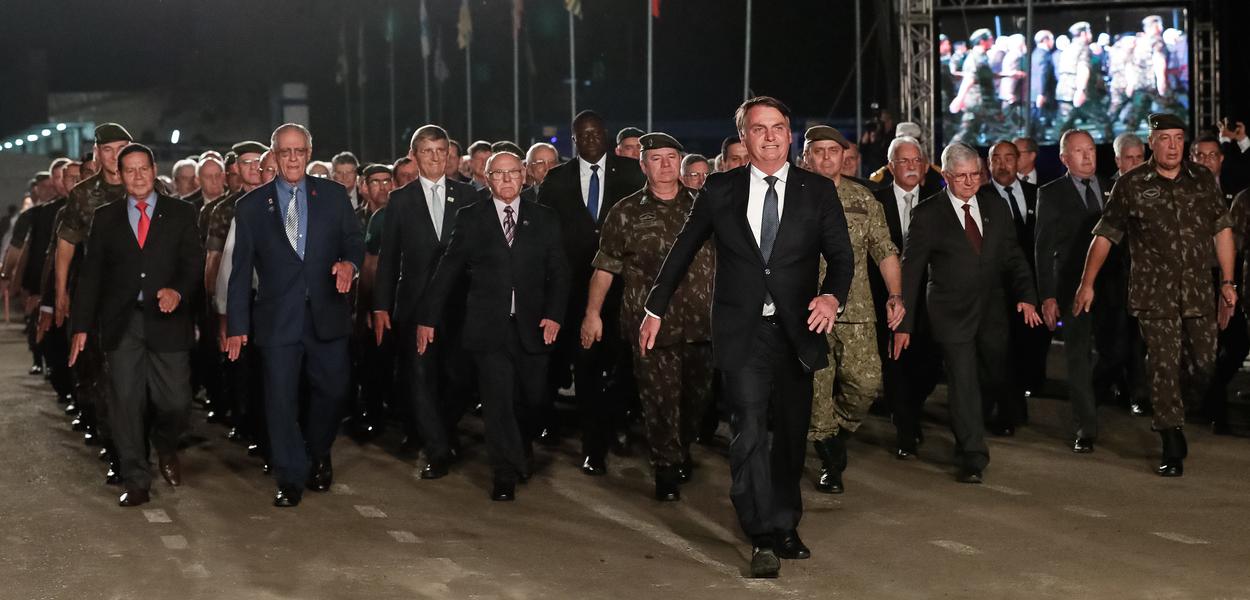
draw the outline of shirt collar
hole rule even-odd
[[[497,197],[491,196],[497,211],[502,213],[505,207],[509,206],[513,207],[514,215],[519,214],[519,210],[521,203],[521,199],[519,196],[510,204],[504,202]]]
[[[786,183],[790,166],[789,162],[785,162],[773,175],[783,184]],[[752,178],[764,182],[763,178],[768,175],[753,164],[750,164],[749,170]]]
[[[954,195],[953,191],[948,188],[947,191],[948,196],[952,203],[957,207],[961,206],[966,203]],[[974,194],[968,201],[967,203],[974,207],[978,207],[977,200],[977,196]]]
[[[283,197],[289,196],[292,188],[297,189],[305,193],[305,197],[307,197],[306,186],[306,177],[300,179],[297,183],[293,185],[281,177],[274,179],[276,188],[280,193],[279,195]]]
[[[1016,195],[1016,192],[1019,191],[1020,184],[1020,180],[1016,178],[1013,178],[1013,182],[1008,186],[1004,186],[991,178],[991,182],[999,191],[1000,195],[1004,195],[1007,189],[1011,189],[1013,195]]]
[[[157,195],[154,189],[144,199],[144,200],[149,208],[154,208],[157,200]],[[137,207],[138,199],[128,194],[128,203],[129,207],[133,208]]]
[[[446,176],[441,176],[435,181],[431,181],[423,176],[419,176],[419,180],[421,181],[423,189],[428,190],[435,185],[442,186],[443,189],[446,189]]]
[[[899,199],[903,198],[907,193],[913,194],[913,196],[918,198],[919,186],[913,189],[909,192],[902,189],[895,180],[895,182],[891,184],[896,198]]]
[[[586,160],[579,155],[578,158],[580,169],[584,171],[588,171],[591,165],[598,165],[600,174],[606,170],[606,161],[607,153],[605,152],[596,162],[592,163]]]

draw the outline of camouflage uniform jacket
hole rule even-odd
[[[207,201],[200,208],[197,217],[197,229],[199,233],[201,245],[206,243],[209,233],[209,224],[212,213],[215,207],[221,204],[222,202],[233,198],[235,194],[227,192],[217,198]]]
[[[214,204],[210,215],[207,221],[207,232],[205,244],[206,251],[213,252],[222,252],[234,217],[236,204],[247,192],[240,191]]]
[[[1127,236],[1129,254],[1132,258],[1129,279],[1129,309],[1138,318],[1196,317],[1211,315],[1216,307],[1212,268],[1217,264],[1213,238],[1217,232],[1232,226],[1216,181],[1208,169],[1187,162],[1182,164],[1179,175],[1171,180],[1159,175],[1153,158],[1146,163],[1128,172],[1116,181],[1101,218],[1091,232],[1118,244]]]
[[[694,200],[690,190],[682,185],[672,201],[657,201],[646,188],[621,200],[610,209],[602,228],[599,249],[592,262],[592,266],[623,278],[623,295],[621,309],[621,336],[627,340],[636,340],[638,327],[645,313],[644,305],[655,278],[693,206]],[[685,341],[703,342],[711,340],[711,304],[715,266],[714,248],[710,239],[696,255],[665,316],[656,345],[663,346]]]
[[[57,231],[57,237],[76,245],[84,243],[89,234],[95,211],[101,205],[126,198],[126,193],[123,185],[110,185],[105,181],[102,173],[98,173],[76,184],[70,192],[61,223]]]
[[[899,251],[891,239],[883,207],[865,187],[843,177],[836,187],[846,216],[849,236],[854,254],[854,270],[846,305],[836,321],[842,323],[872,323],[877,321],[868,276],[868,256],[875,264],[891,256],[899,256]],[[820,279],[825,277],[825,263],[822,257],[820,264]]]

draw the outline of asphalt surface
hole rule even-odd
[[[118,489],[103,486],[104,466],[80,440],[41,378],[26,374],[30,359],[16,326],[4,325],[0,338],[0,599],[179,598],[309,599],[313,598],[690,599],[759,598],[1250,598],[1250,481],[1250,440],[1191,430],[1185,477],[1166,481],[1152,474],[1159,442],[1144,420],[1114,408],[1103,408],[1104,435],[1094,455],[1073,455],[1067,448],[1068,405],[1059,399],[1031,399],[1032,423],[1012,438],[993,438],[985,485],[956,484],[942,390],[930,402],[920,461],[900,462],[891,456],[892,427],[885,418],[871,417],[853,441],[845,495],[819,495],[805,482],[805,514],[800,531],[814,555],[807,561],[784,561],[780,580],[756,581],[744,578],[749,552],[728,500],[728,469],[723,447],[696,447],[698,467],[680,502],[661,504],[651,499],[651,476],[640,447],[629,457],[611,456],[607,478],[581,475],[575,440],[537,452],[541,469],[510,504],[488,501],[490,481],[477,419],[467,417],[462,430],[468,458],[442,481],[418,480],[419,460],[396,456],[397,431],[364,445],[342,435],[335,448],[335,488],[325,495],[309,492],[296,510],[270,507],[273,485],[242,446],[224,439],[224,427],[206,424],[198,411],[183,461],[185,483],[175,490],[157,479],[149,506],[125,509],[116,506]]]

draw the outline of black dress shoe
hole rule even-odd
[[[180,461],[176,453],[165,456],[159,456],[158,461],[159,471],[166,482],[173,487],[179,487],[182,483]]]
[[[298,506],[302,498],[302,492],[297,486],[283,487],[280,486],[273,500],[273,506],[281,508],[288,508]]]
[[[249,456],[258,456],[261,452],[261,447],[257,444],[253,443],[248,445],[246,454]]]
[[[655,478],[655,499],[662,502],[680,501],[680,482],[679,467],[672,466],[658,469]]]
[[[80,408],[77,403],[71,402],[65,406],[63,410],[65,415],[78,415],[80,412]]]
[[[1183,476],[1183,460],[1187,455],[1187,444],[1181,427],[1176,427],[1159,431],[1162,443],[1162,457],[1160,465],[1156,470],[1157,474],[1164,477],[1178,477]]]
[[[87,422],[80,417],[77,417],[71,421],[71,427],[72,431],[79,432],[83,432],[87,427]]]
[[[750,578],[777,578],[779,574],[781,563],[779,557],[773,549],[765,547],[754,547],[752,551],[752,556],[750,564]]]
[[[1015,435],[1016,431],[1015,427],[1011,425],[993,425],[988,428],[989,432],[995,436],[1006,437],[1012,437]]]
[[[587,456],[585,458],[581,469],[584,474],[592,476],[601,476],[606,475],[607,471],[605,462],[603,458],[598,458]]]
[[[1130,403],[1130,413],[1134,416],[1145,416],[1149,415],[1151,411],[1148,405],[1134,401]]]
[[[1080,454],[1085,454],[1094,452],[1094,440],[1091,438],[1086,438],[1078,437],[1073,441],[1072,452]]]
[[[94,427],[88,426],[83,432],[83,443],[88,446],[97,446],[101,445],[101,442]]]
[[[844,489],[841,474],[835,471],[823,468],[815,485],[816,492],[830,494],[840,494],[844,493]]]
[[[449,470],[446,461],[440,460],[431,460],[421,471],[419,477],[426,480],[438,479],[447,475]]]
[[[977,469],[966,468],[961,470],[957,477],[957,482],[972,484],[979,484],[983,483],[983,478],[982,471]]]
[[[35,364],[30,367],[29,371],[28,371],[30,375],[43,375],[44,369],[40,364]]]
[[[332,484],[333,478],[332,464],[328,456],[315,462],[312,466],[306,486],[308,489],[319,492],[325,492],[329,490]]]
[[[897,447],[894,457],[899,460],[910,460],[916,457],[917,452],[915,448],[907,448]]]
[[[242,431],[238,426],[230,428],[225,437],[231,441],[242,441],[244,438]]]
[[[541,429],[536,437],[536,441],[540,444],[549,447],[554,446],[559,444],[559,438],[554,429],[550,427],[545,427]]]
[[[783,559],[792,560],[800,560],[810,558],[811,554],[810,550],[801,540],[796,530],[789,530],[778,535],[775,551],[777,556]]]
[[[105,462],[112,463],[113,452],[107,445],[98,451],[97,456],[100,460]]]
[[[492,501],[501,502],[509,502],[515,500],[515,483],[510,482],[494,481],[493,488],[490,497]]]
[[[133,507],[148,503],[150,500],[150,494],[148,490],[126,490],[120,497],[118,502],[119,506],[126,507]]]
[[[694,467],[693,463],[688,457],[682,464],[677,467],[677,476],[680,483],[688,483],[692,478]]]
[[[228,418],[224,411],[216,410],[215,408],[209,410],[206,416],[206,420],[208,423],[219,424],[228,423]],[[212,406],[210,403],[208,406]]]
[[[110,486],[121,485],[123,481],[120,473],[120,469],[116,464],[112,464],[106,474],[105,484]]]
[[[1156,470],[1157,474],[1163,477],[1182,477],[1184,472],[1183,465],[1183,459],[1164,459]]]

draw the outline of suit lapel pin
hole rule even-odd
[[[274,204],[274,199],[271,197],[267,199],[268,209],[268,211],[272,213],[275,209]]]
[[[529,221],[527,220],[523,220],[522,223],[523,226],[527,226],[529,225]]]
[[[446,203],[450,204],[455,202],[455,198],[453,197],[449,197],[446,199]]]

